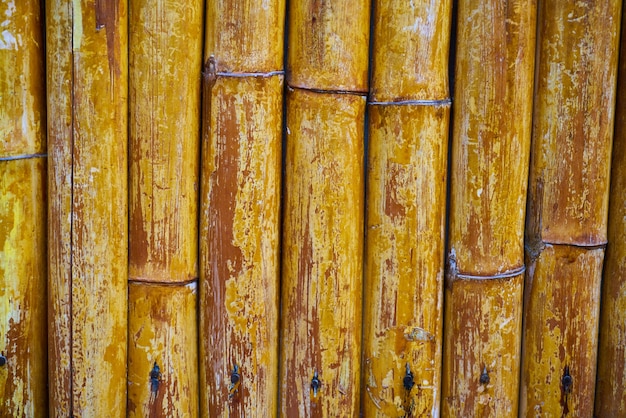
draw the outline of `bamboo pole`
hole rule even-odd
[[[529,200],[526,237],[529,268],[526,277],[522,386],[520,397],[521,414],[593,416],[601,273],[606,237],[611,146],[614,110],[621,1],[615,0],[607,3],[543,1],[540,7],[533,141],[529,188]]]
[[[5,2],[0,3],[0,14],[3,18],[0,42],[0,138],[0,247],[0,416],[47,417],[46,292],[46,223],[45,188],[46,168],[45,157],[46,147],[45,138],[44,63],[41,9],[38,1],[25,1],[17,4]]]
[[[49,192],[51,204],[49,212],[50,278],[50,335],[51,415],[122,416],[126,414],[127,264],[127,99],[127,11],[125,1],[57,1],[46,2],[47,79],[49,131],[48,142],[50,155]]]
[[[199,176],[200,88],[202,56],[203,1],[188,2],[183,8],[178,2],[169,0],[131,1],[129,13],[130,140],[129,249],[129,297],[128,412],[130,416],[198,416],[197,330],[195,281],[198,275],[198,230],[197,225]],[[156,363],[159,373],[150,374]]]
[[[128,417],[168,417],[175,416],[198,417],[199,399],[197,381],[197,326],[196,315],[197,283],[193,282],[183,285],[129,282],[129,333],[130,339],[128,357]]]
[[[282,148],[281,141],[283,99],[283,46],[285,2],[280,0],[262,2],[248,1],[215,0],[206,3],[207,22],[205,30],[205,66],[203,96],[203,128],[200,232],[200,369],[201,415],[206,416],[275,416],[277,411],[278,383],[279,255],[280,181]]]
[[[444,416],[517,416],[521,314],[524,264],[523,239],[528,158],[530,145],[535,34],[535,6],[533,1],[515,0],[506,2],[469,0],[459,2],[455,75],[455,100],[452,146],[448,270],[445,289],[446,302],[444,335],[442,412]]]
[[[360,384],[363,236],[363,169],[365,96],[367,85],[370,2],[341,0],[332,3],[308,1],[290,3],[287,70],[288,84],[286,115],[286,158],[283,223],[281,356],[280,383],[280,416],[355,416],[359,413]]]
[[[357,95],[318,93],[299,89],[289,89],[287,100],[287,139],[283,230],[282,303],[281,416],[354,416],[358,415],[361,327],[361,277],[363,186],[363,118],[365,110],[365,97]]]
[[[626,364],[626,323],[625,319],[626,313],[626,110],[626,27],[623,14],[617,94],[615,137],[613,141],[608,223],[608,243],[604,263],[604,269],[601,302],[600,336],[599,340],[595,408],[595,416],[620,416],[626,413],[626,368],[615,365]]]
[[[362,413],[366,416],[439,416],[443,309],[444,241],[448,128],[450,105],[448,86],[448,52],[450,31],[451,1],[411,5],[403,1],[387,2],[379,1],[374,4],[372,66],[369,106],[369,144],[365,286],[363,330]]]

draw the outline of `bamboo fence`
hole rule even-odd
[[[200,416],[491,417],[528,416],[625,417],[626,271],[626,55],[621,0],[568,2],[552,0],[408,0],[262,0],[0,0],[0,417]]]

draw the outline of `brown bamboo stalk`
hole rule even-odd
[[[198,416],[197,326],[195,281],[198,275],[198,231],[197,227],[199,176],[200,92],[202,59],[203,1],[188,2],[184,8],[176,1],[160,0],[131,2],[129,13],[130,138],[129,253],[129,298],[128,413],[132,416],[170,416],[175,415]],[[159,369],[156,385],[151,372],[156,362]]]
[[[448,52],[450,32],[451,2],[417,3],[379,1],[374,3],[372,65],[369,112],[369,148],[367,210],[367,239],[363,329],[362,413],[366,416],[439,416],[443,307],[444,241],[448,128],[450,107],[448,88]]]
[[[318,93],[299,89],[289,89],[287,100],[287,139],[283,231],[282,291],[281,386],[281,416],[358,416],[361,328],[361,288],[363,229],[363,120],[365,109],[365,98],[358,95]]]
[[[197,291],[197,282],[191,282],[185,285],[178,285],[131,282],[129,286],[129,323],[128,327],[130,339],[128,357],[128,417],[167,417],[176,416],[197,417],[199,408],[197,378]]]
[[[277,410],[278,386],[279,250],[281,139],[283,96],[283,49],[285,0],[254,1],[209,0],[206,7],[203,107],[202,183],[200,225],[200,367],[201,415],[206,416],[275,416]]]
[[[127,11],[125,1],[58,1],[47,2],[48,112],[51,123],[48,135],[50,155],[50,213],[49,244],[51,248],[50,267],[50,292],[51,415],[124,416],[126,411],[126,366],[127,316],[126,292],[127,262],[127,145]]]
[[[455,100],[452,145],[448,272],[446,279],[446,299],[444,335],[442,413],[446,416],[480,416],[486,414],[501,417],[517,415],[522,294],[522,274],[524,270],[523,239],[527,175],[531,128],[536,9],[533,0],[513,0],[505,2],[468,0],[459,2],[455,75]]]
[[[614,110],[621,0],[606,2],[575,2],[543,1],[540,5],[532,156],[529,185],[529,200],[526,237],[529,268],[526,276],[522,386],[520,396],[521,414],[593,416],[601,272],[604,249],[606,239],[610,162]]]
[[[602,288],[600,330],[595,407],[595,416],[617,416],[626,413],[626,368],[615,365],[626,364],[626,324],[625,320],[626,314],[626,106],[626,27],[623,14],[617,97],[615,131],[612,153],[612,167],[611,171],[608,224],[608,243],[604,263],[604,271]]]
[[[272,416],[276,413],[278,360],[278,308],[280,173],[283,77],[274,75],[244,77],[219,77],[205,91],[205,122],[211,129],[205,129],[202,164],[201,227],[201,306],[201,407],[203,416],[242,416],[255,415]]]
[[[45,188],[46,168],[44,62],[41,10],[39,0],[14,3],[2,2],[0,12],[3,21],[0,38],[0,123],[0,245],[0,416],[47,417],[46,292],[46,223]]]

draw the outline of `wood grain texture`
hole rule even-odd
[[[369,107],[369,144],[365,294],[363,329],[362,413],[366,416],[439,416],[443,307],[444,241],[448,128],[450,104],[438,106],[404,105],[391,106],[375,105]],[[407,391],[403,384],[408,364],[416,385]]]
[[[582,245],[595,245],[606,243],[606,228],[611,145],[613,131],[621,0],[613,0],[604,2],[590,1],[565,2],[546,0],[540,3],[537,52],[536,87],[533,125],[533,141],[529,188],[528,238],[533,243],[538,241]]]
[[[1,28],[0,37],[0,280],[0,353],[7,361],[0,369],[0,417],[47,417],[47,353],[46,290],[47,272],[46,237],[45,88],[44,51],[40,2],[30,1],[0,3]]]
[[[186,285],[161,285],[145,283],[129,283],[129,300],[128,399],[128,417],[197,417],[199,413],[197,338],[197,284],[192,282]],[[155,363],[159,368],[159,373],[152,374]]]
[[[599,350],[595,410],[595,416],[626,416],[626,368],[615,366],[619,364],[626,364],[626,209],[626,25],[622,22],[622,37],[617,97],[615,134],[613,143],[608,225],[608,243],[604,261]]]
[[[444,335],[442,402],[442,417],[518,417],[518,400],[521,322],[522,311],[523,273],[511,277],[487,280],[480,280],[459,278],[446,284],[446,302],[445,309],[446,331]],[[486,370],[489,382],[481,383],[481,376]]]
[[[129,277],[134,280],[164,282],[184,282],[198,277],[198,234],[197,229],[199,177],[200,123],[200,93],[202,58],[203,1],[181,3],[171,0],[142,0],[130,2],[129,64],[130,136],[129,144],[130,158],[129,229]]]
[[[523,240],[527,177],[531,129],[534,50],[535,42],[535,0],[484,1],[480,0],[459,1],[458,14],[452,144],[449,250],[460,273],[485,276],[497,274],[521,268],[524,262]]]
[[[70,4],[55,0],[48,5],[48,54],[53,64],[47,78],[64,80],[64,83],[52,82],[48,90],[48,118],[62,121],[49,130],[51,171],[49,183],[70,182],[71,188],[50,187],[50,200],[60,202],[50,207],[50,217],[62,224],[50,228],[49,242],[52,249],[50,287],[59,285],[61,290],[51,293],[50,329],[55,332],[50,334],[51,354],[61,353],[60,358],[51,360],[51,374],[60,374],[52,380],[63,387],[52,389],[52,416],[124,416],[126,412],[127,266],[127,10],[125,1],[76,0]],[[62,392],[58,400],[53,397]]]
[[[205,61],[214,56],[218,72],[239,73],[261,73],[283,70],[284,31],[285,21],[285,0],[208,0],[206,6],[205,45]]]
[[[219,77],[208,81],[205,86],[200,233],[200,322],[201,415],[214,417],[273,416],[277,412],[278,365],[280,186],[283,92],[283,75],[260,77]],[[237,385],[231,386],[231,377],[236,365],[240,379]]]
[[[520,398],[520,416],[565,416],[588,417],[593,416],[601,275],[604,252],[602,248],[588,249],[562,245],[547,245],[537,258],[529,258],[525,289],[524,337],[522,375]],[[569,393],[563,383],[566,367],[572,380]]]
[[[363,0],[337,0],[331,1],[303,0],[289,3],[289,23],[287,73],[287,82],[292,87],[323,90],[335,90],[359,92],[367,92],[368,80],[370,12],[370,2]]]
[[[363,226],[363,166],[365,97],[355,95],[318,93],[290,88],[287,97],[287,127],[282,262],[282,298],[280,396],[280,412],[282,417],[339,416],[358,416],[361,330]],[[311,390],[311,382],[316,372],[321,383],[318,391]]]
[[[370,101],[439,100],[449,99],[448,62],[451,27],[451,10],[452,4],[451,0],[435,1],[376,0],[372,2],[373,23],[372,32],[373,44],[371,57],[372,71],[370,86]]]
[[[8,362],[0,368],[0,416],[13,417],[47,417],[47,360],[46,289],[47,266],[46,251],[45,160],[41,158],[0,161],[0,319],[0,352]]]
[[[49,413],[50,417],[66,417],[71,414],[72,382],[71,370],[72,358],[71,340],[72,330],[71,294],[72,276],[71,259],[72,195],[72,88],[72,76],[73,72],[72,47],[72,3],[66,0],[45,1],[46,37],[46,92],[49,99],[47,105],[48,121],[47,125],[48,153],[48,243],[49,270],[48,285],[48,351]]]

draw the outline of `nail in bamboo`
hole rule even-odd
[[[138,0],[130,3],[129,18],[130,163],[129,168],[129,336],[128,369],[128,416],[169,416],[179,414],[193,417],[199,414],[198,402],[196,284],[198,273],[198,235],[197,224],[198,208],[200,132],[200,91],[204,5],[202,1],[187,2],[185,8],[170,0]],[[163,384],[149,376],[156,360]],[[154,382],[159,390],[149,390]]]
[[[516,417],[519,381],[519,357],[524,260],[523,243],[526,190],[531,129],[534,51],[535,43],[535,3],[531,0],[518,0],[505,2],[465,0],[458,3],[458,17],[455,74],[455,99],[452,146],[448,269],[445,288],[446,299],[444,335],[442,413],[446,416],[478,416],[488,414],[500,417]],[[482,378],[486,370],[490,379]]]
[[[522,386],[520,394],[521,414],[593,416],[600,289],[607,221],[611,146],[613,129],[621,0],[605,2],[576,2],[542,1],[540,7],[539,18],[532,158],[531,162],[526,240],[529,263],[526,281],[525,299]],[[567,394],[564,389],[562,380],[566,367],[573,382]]]
[[[50,416],[124,416],[126,412],[127,290],[127,26],[126,1],[54,1],[46,2],[46,18],[49,172],[49,220],[50,274],[49,278],[50,394]]]
[[[438,416],[440,403],[443,305],[444,243],[447,155],[450,106],[448,79],[448,54],[450,34],[451,2],[417,3],[376,1],[373,7],[372,81],[369,102],[369,144],[366,259],[362,385],[361,403],[364,416]]]

